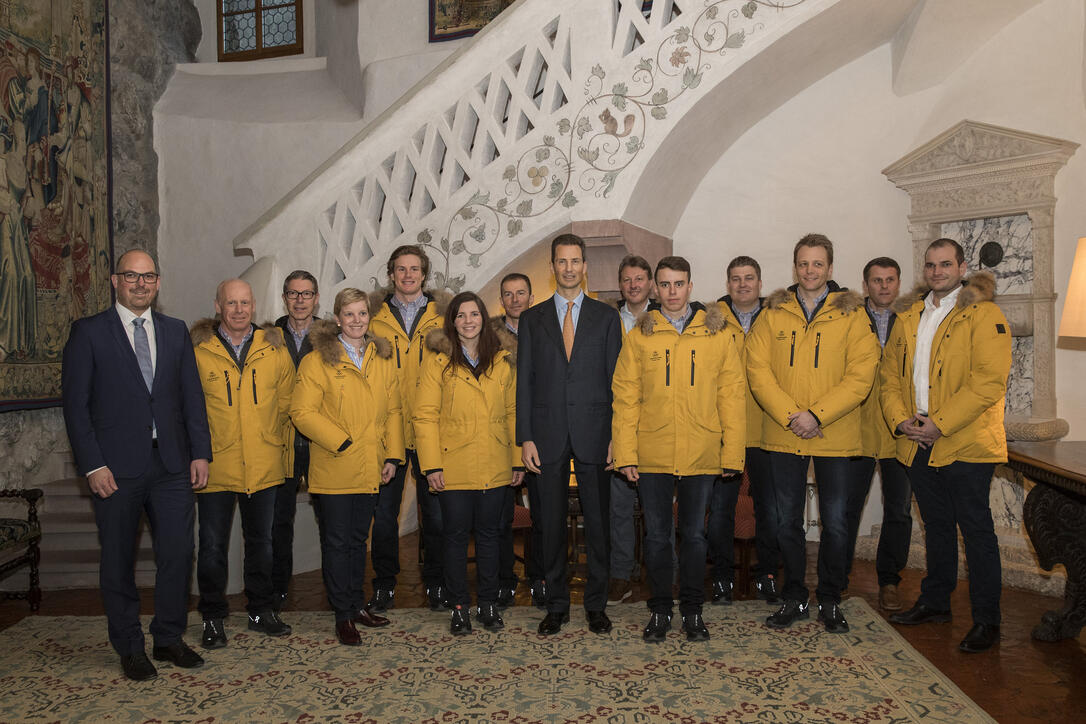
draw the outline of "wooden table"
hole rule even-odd
[[[1033,638],[1043,641],[1055,641],[1077,637],[1086,622],[1086,442],[1049,441],[1045,442],[1012,442],[1008,443],[1009,467],[1038,483],[1027,495],[1024,505],[1024,523],[1042,566],[1047,571],[1060,562],[1066,567],[1067,576],[1063,610],[1046,612],[1032,633]]]

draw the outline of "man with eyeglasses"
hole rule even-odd
[[[155,616],[150,625],[154,658],[186,669],[201,666],[204,660],[181,640],[187,625],[188,590],[194,546],[194,490],[207,486],[211,444],[204,400],[190,338],[183,322],[151,311],[160,283],[154,262],[146,252],[134,250],[121,255],[111,278],[117,303],[102,313],[74,322],[63,354],[62,395],[67,432],[78,468],[87,478],[101,546],[100,583],[111,644],[120,656],[124,675],[136,681],[154,678],[158,673],[146,655],[134,569],[137,540],[141,515],[147,514],[156,563]]]
[[[278,614],[284,607],[293,570],[293,545],[297,492],[301,480],[307,476],[309,464],[309,439],[295,430],[294,443],[294,462],[291,476],[285,479],[283,485],[277,487],[272,533],[272,559],[273,608]],[[296,369],[305,355],[313,349],[308,336],[319,303],[318,282],[309,271],[296,270],[287,275],[283,287],[283,300],[287,313],[276,320],[274,324],[282,330],[287,349]]]

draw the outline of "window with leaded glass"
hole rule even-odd
[[[302,0],[218,0],[218,26],[219,36],[218,57],[220,61],[249,60],[303,53],[302,28]]]

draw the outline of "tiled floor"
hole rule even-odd
[[[1086,636],[1056,644],[1045,644],[1031,640],[1030,631],[1046,610],[1061,608],[1060,600],[1020,590],[1004,589],[1002,605],[1003,614],[1002,641],[998,648],[980,655],[961,654],[956,646],[971,624],[966,584],[961,585],[953,596],[955,619],[952,623],[914,627],[897,627],[898,632],[1000,723],[1081,721],[1086,704]],[[96,590],[45,591],[40,615],[103,615],[100,596]],[[418,539],[414,534],[401,539],[402,572],[396,594],[396,606],[404,607],[422,606],[425,597],[416,565]],[[284,619],[289,623],[289,610],[328,610],[319,570],[296,575]],[[877,607],[877,584],[873,562],[857,560],[854,567],[850,595],[863,596],[872,606]],[[0,602],[0,628],[6,628],[30,614],[24,601]],[[908,570],[900,587],[905,601],[910,605],[918,593],[922,571]],[[633,601],[619,605],[643,605],[648,587],[637,583]],[[143,612],[152,613],[151,590],[143,590]],[[524,585],[518,590],[517,605],[527,605],[529,596]],[[236,611],[245,608],[242,595],[231,596],[231,604]],[[809,568],[813,575],[816,550],[810,549]],[[582,589],[575,583],[572,588],[575,606]],[[395,619],[395,609],[388,615]]]

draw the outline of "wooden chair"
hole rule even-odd
[[[29,566],[29,588],[25,591],[4,592],[4,598],[9,599],[27,599],[32,611],[36,611],[40,608],[41,594],[39,575],[41,528],[37,512],[37,501],[43,497],[43,490],[36,488],[31,489],[0,490],[0,499],[11,498],[21,498],[28,504],[27,519],[15,518],[0,518],[0,554],[6,555],[11,551],[24,551],[19,555],[0,564],[0,578],[5,577],[23,566]]]
[[[748,472],[744,469],[738,498],[736,504],[734,525],[735,555],[737,570],[734,590],[738,598],[744,599],[753,597],[751,573],[755,534],[755,522],[753,500],[750,494],[750,482]]]

